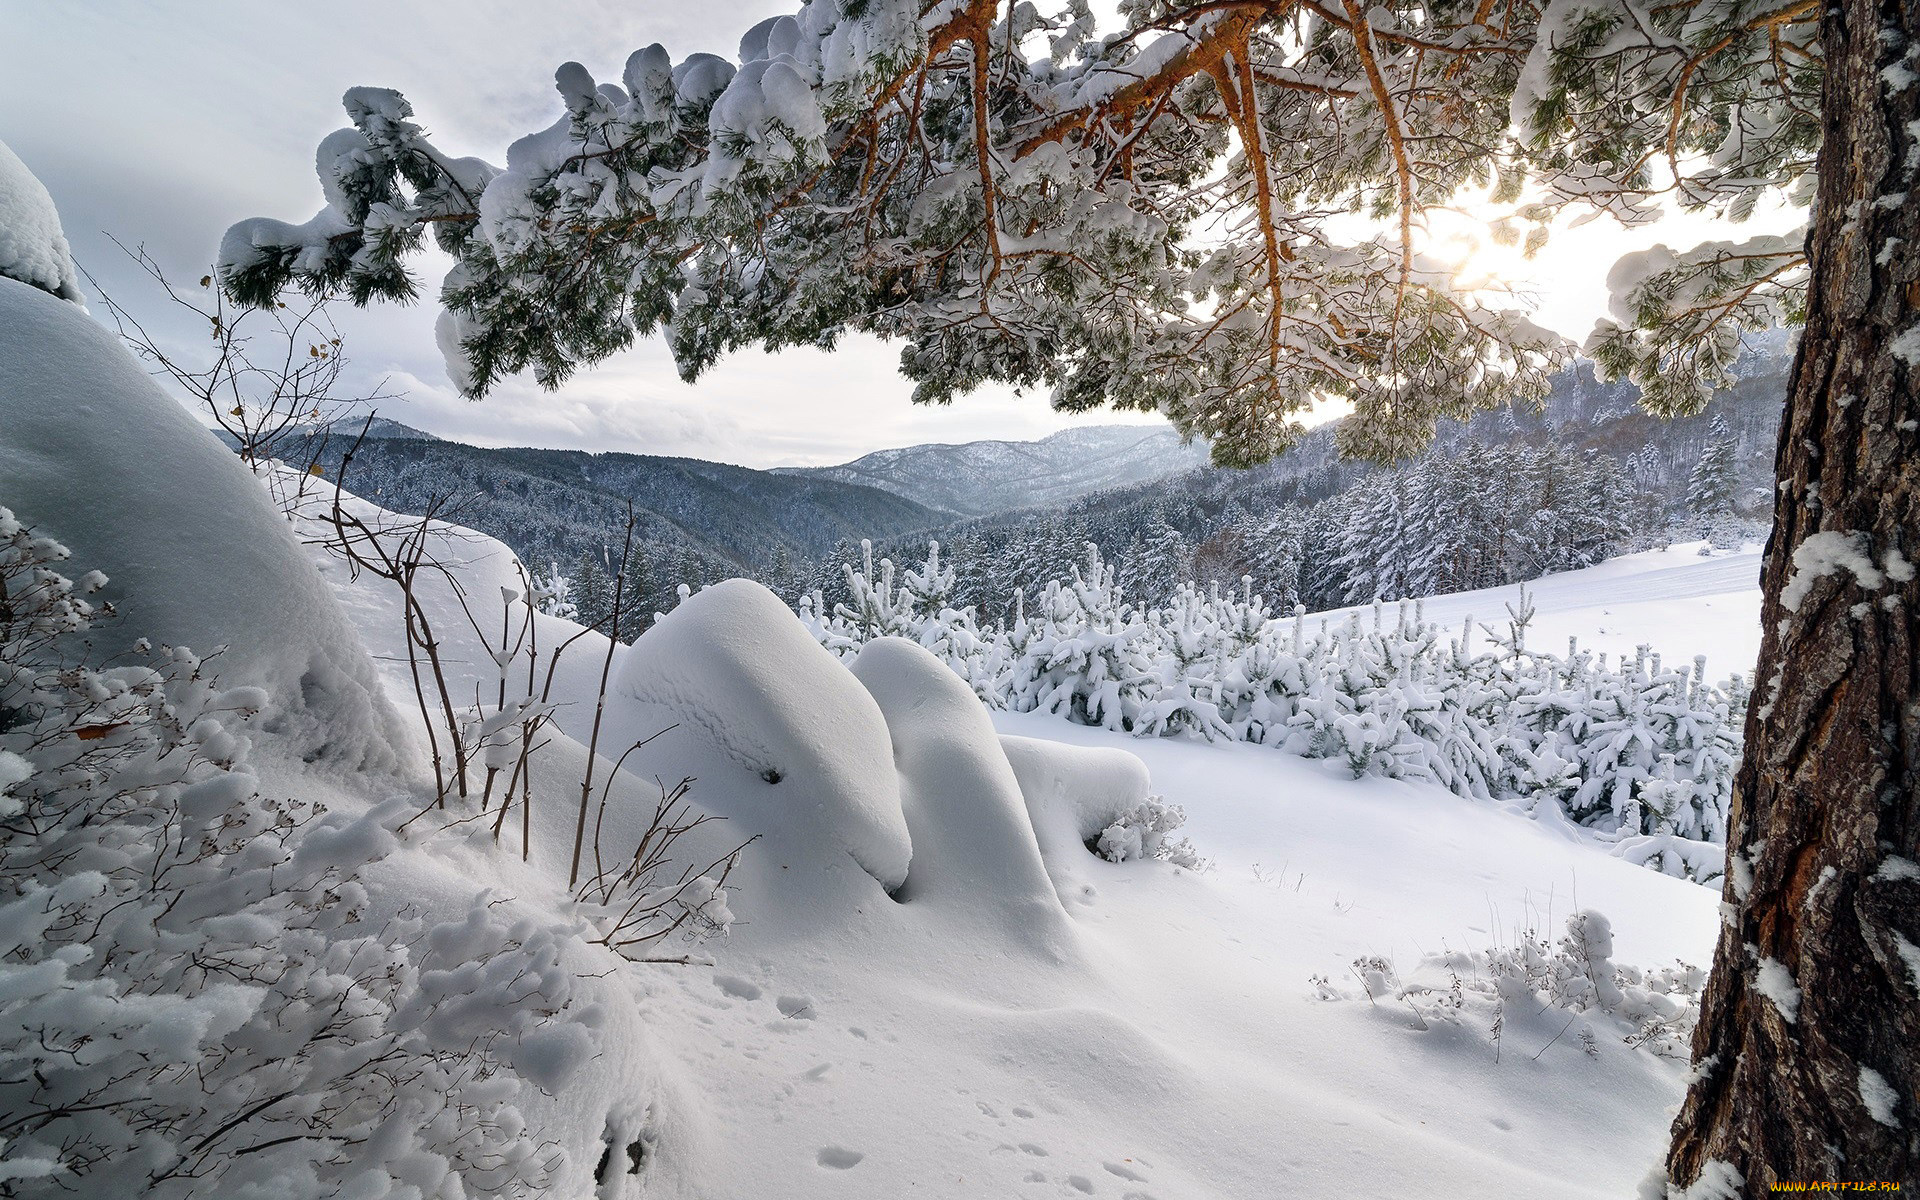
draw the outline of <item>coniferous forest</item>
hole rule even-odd
[[[896,561],[916,561],[936,539],[958,571],[954,602],[990,619],[1008,615],[1017,594],[1068,572],[1096,544],[1129,596],[1146,603],[1166,600],[1185,582],[1239,585],[1243,577],[1277,607],[1320,609],[1515,583],[1673,541],[1706,539],[1725,547],[1763,536],[1769,456],[1778,422],[1771,398],[1781,383],[1791,345],[1778,334],[1756,340],[1726,388],[1696,417],[1660,422],[1638,408],[1633,384],[1601,382],[1585,363],[1558,375],[1542,410],[1509,409],[1443,425],[1428,453],[1395,467],[1381,467],[1338,457],[1331,425],[1315,431],[1280,461],[1247,470],[1202,468],[1077,497],[1055,507],[961,518],[910,492],[839,482],[826,470],[758,471],[692,460],[548,450],[484,449],[399,433],[365,440],[353,456],[350,485],[396,511],[419,512],[434,504],[453,519],[505,542],[552,585],[566,586],[588,623],[603,617],[633,505],[637,620],[622,623],[636,634],[650,615],[674,607],[677,590],[745,574],[790,600],[818,589],[830,604],[846,601],[844,568],[860,564],[862,540]],[[355,428],[336,426],[325,439],[293,442],[285,457],[335,471]]]

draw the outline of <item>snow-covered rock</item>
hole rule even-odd
[[[274,744],[310,762],[346,769],[388,768],[400,763],[404,741],[358,636],[262,485],[144,371],[114,335],[78,308],[21,281],[0,280],[0,503],[70,548],[75,562],[103,571],[111,581],[103,594],[121,615],[125,638],[191,647],[202,655],[227,647],[211,664],[224,684],[262,686],[271,698],[262,727],[285,735]]]
[[[0,276],[19,280],[76,304],[85,299],[56,208],[48,191],[4,142],[0,142]]]
[[[752,581],[735,579],[701,590],[653,627],[623,655],[614,687],[617,696],[661,706],[770,786],[738,814],[762,829],[803,824],[834,841],[887,890],[905,882],[912,852],[886,720],[872,697],[769,590]]]
[[[887,722],[913,849],[912,868],[900,898],[911,902],[962,903],[977,912],[1013,910],[1017,919],[1003,924],[1028,937],[1064,937],[1064,913],[1049,880],[1022,793],[986,709],[970,688],[924,647],[899,638],[883,638],[866,645],[853,665],[853,674],[875,698]]]

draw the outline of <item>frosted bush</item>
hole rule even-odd
[[[1171,840],[1168,835],[1185,825],[1186,815],[1181,806],[1165,804],[1160,796],[1148,796],[1143,802],[1123,814],[1100,833],[1090,847],[1101,858],[1117,863],[1155,859],[1161,859],[1191,870],[1201,870],[1209,865],[1189,839]]]
[[[1569,915],[1557,944],[1530,930],[1519,933],[1512,944],[1478,951],[1450,951],[1423,957],[1410,978],[1402,979],[1388,960],[1372,956],[1355,959],[1350,972],[1370,1002],[1403,1005],[1420,1029],[1444,1023],[1484,1029],[1497,1057],[1517,1020],[1597,1056],[1603,1037],[1594,1033],[1596,1024],[1616,1044],[1683,1061],[1687,1058],[1707,972],[1682,962],[1649,971],[1613,962],[1612,928],[1602,913],[1582,911]],[[1346,998],[1329,979],[1312,980],[1321,999]],[[1544,1044],[1529,1047],[1537,1056],[1554,1043],[1543,1038]]]
[[[95,572],[75,582],[54,568],[68,553],[0,508],[0,910],[0,1179],[8,1196],[96,1195],[315,1198],[345,1194],[483,1198],[538,1194],[566,1158],[527,1127],[515,1104],[528,1086],[556,1093],[595,1048],[592,1027],[573,1005],[574,975],[561,961],[573,932],[518,918],[498,899],[481,894],[461,920],[435,923],[407,910],[375,922],[363,869],[400,848],[398,826],[416,807],[403,797],[352,816],[263,792],[249,768],[248,718],[268,700],[258,688],[221,689],[209,658],[140,641],[130,654],[102,662],[80,638],[112,611],[87,599],[106,582]]]

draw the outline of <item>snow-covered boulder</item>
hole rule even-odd
[[[1058,887],[1071,875],[1071,866],[1087,857],[1086,844],[1146,801],[1151,777],[1139,757],[1119,749],[1077,746],[1004,734],[999,741],[1022,793],[1043,858]]]
[[[261,483],[177,402],[163,392],[114,336],[75,305],[19,280],[0,278],[0,504],[71,549],[74,565],[109,576],[104,594],[121,614],[121,621],[94,636],[189,646],[202,655],[227,647],[210,665],[227,686],[262,686],[270,698],[261,727],[280,734],[279,746],[307,761],[354,771],[398,764],[397,721],[381,690],[361,641]]]
[[[0,142],[0,276],[19,280],[66,300],[79,302],[84,299],[57,210],[47,190],[4,142]]]
[[[983,704],[966,684],[925,648],[904,639],[884,638],[866,644],[853,665],[853,674],[877,700],[889,729],[914,851],[911,874],[901,898],[914,902],[960,897],[978,909],[1017,910],[1016,927],[1031,932],[1047,929],[1065,917],[1045,869],[1022,792]]]
[[[747,818],[760,829],[801,824],[840,847],[888,891],[905,882],[912,853],[886,720],[872,697],[774,594],[756,582],[736,578],[696,592],[636,641],[621,658],[614,686],[616,696],[663,708],[738,765],[771,785],[728,814]]]

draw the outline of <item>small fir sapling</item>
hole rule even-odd
[[[1701,658],[1680,670],[1645,652],[1615,664],[1571,644],[1559,655],[1527,644],[1536,609],[1524,587],[1482,649],[1467,634],[1450,638],[1424,619],[1417,604],[1376,605],[1371,614],[1310,628],[1301,609],[1281,617],[1247,581],[1238,589],[1182,587],[1168,604],[1131,601],[1111,564],[1090,544],[1083,564],[1040,587],[1033,601],[1015,592],[1008,621],[985,624],[970,607],[928,609],[919,595],[943,596],[966,564],[940,549],[903,576],[868,547],[842,573],[855,602],[828,609],[818,591],[799,598],[800,620],[821,644],[846,659],[873,636],[902,636],[931,650],[991,706],[1018,712],[1041,711],[1142,736],[1188,736],[1252,742],[1345,762],[1353,773],[1431,780],[1464,796],[1515,804],[1533,812],[1555,807],[1627,860],[1710,885],[1717,884],[1747,688],[1740,676],[1714,685]]]

